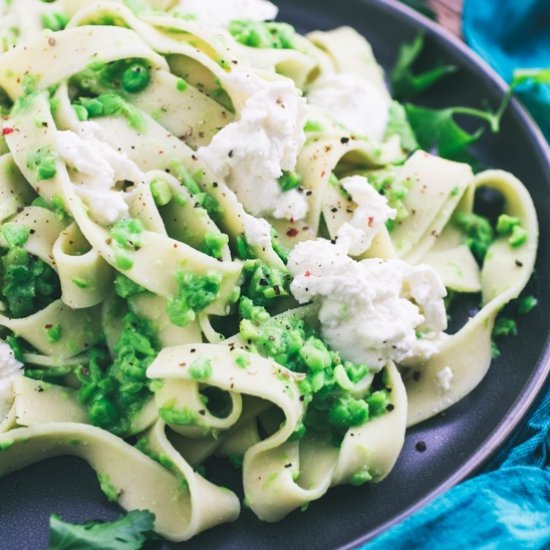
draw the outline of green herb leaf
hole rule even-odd
[[[399,51],[396,63],[391,73],[391,79],[393,94],[396,99],[410,99],[427,90],[448,74],[454,73],[458,68],[453,65],[443,65],[419,74],[414,74],[413,67],[423,50],[425,37],[423,33],[419,33],[412,42],[404,42]]]
[[[511,85],[512,88],[516,88],[515,87],[530,81],[540,84],[550,84],[550,67],[546,68],[536,69],[519,69],[514,71],[513,78]]]
[[[72,524],[62,521],[57,515],[52,515],[50,519],[50,542],[47,550],[139,550],[147,540],[151,539],[153,535],[153,528],[155,515],[148,511],[133,511],[113,522],[91,522],[81,525]]]
[[[466,107],[453,107],[442,109],[432,109],[409,104],[405,106],[408,118],[421,148],[428,151],[435,148],[440,156],[453,160],[468,162],[472,162],[472,157],[468,150],[469,146],[478,140],[484,133],[483,127],[472,133],[466,131],[456,122],[455,117],[461,115],[484,121],[494,133],[499,131],[501,117],[508,103],[506,98],[496,112],[487,111]]]

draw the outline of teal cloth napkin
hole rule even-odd
[[[547,387],[533,414],[520,428],[512,439],[482,474],[455,487],[418,512],[365,546],[369,550],[433,548],[440,550],[461,548],[506,550],[550,548],[550,387]],[[550,0],[464,0],[464,36],[469,45],[510,83],[516,68],[541,68],[550,66]],[[550,85],[527,83],[516,90],[516,94],[527,107],[550,142]]]
[[[508,82],[512,81],[513,71],[519,68],[541,68],[550,67],[550,0],[465,0],[463,28],[465,41]],[[538,123],[546,137],[550,142],[550,85],[527,83],[515,91]]]
[[[508,446],[501,451],[486,472],[457,486],[435,500],[426,507],[368,544],[363,548],[370,550],[428,549],[451,550],[458,548],[508,550],[550,548],[550,393],[546,393],[535,412],[519,430]]]

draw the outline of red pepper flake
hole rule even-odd
[[[286,233],[288,237],[295,237],[299,234],[299,230],[295,228],[290,228]]]
[[[4,127],[2,130],[2,136],[5,136],[10,134],[14,132],[14,129],[11,127]]]
[[[304,275],[306,277],[310,277],[311,275],[310,271],[306,271]]]
[[[368,227],[372,227],[374,222],[374,218],[373,216],[369,216],[368,219]]]

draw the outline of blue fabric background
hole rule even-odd
[[[550,67],[550,0],[465,0],[463,30],[465,41],[506,80],[511,81],[514,69],[519,68],[539,68]],[[529,109],[550,142],[550,85],[526,84],[517,90],[517,94]]]
[[[369,550],[419,549],[430,548],[441,550],[461,548],[506,550],[550,548],[550,387],[547,387],[533,414],[498,455],[484,473],[455,487],[403,522],[364,547]],[[550,0],[464,0],[464,37],[468,44],[510,83],[515,68],[537,68],[550,67]],[[528,83],[515,92],[530,111],[550,142],[550,86]]]

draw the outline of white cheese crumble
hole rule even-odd
[[[366,136],[376,143],[382,142],[388,122],[389,112],[389,101],[365,77],[350,73],[340,73],[323,76],[314,82],[307,95],[308,102],[323,109],[333,120],[342,125],[352,132],[362,136]]]
[[[438,372],[436,376],[437,378],[437,383],[438,387],[442,392],[446,393],[450,391],[453,377],[453,373],[452,369],[448,366]]]
[[[11,407],[13,400],[13,382],[17,377],[22,375],[23,364],[16,359],[13,351],[9,345],[2,342],[0,345],[0,422],[6,417]]]
[[[298,154],[305,141],[304,125],[306,118],[306,101],[300,97],[292,81],[285,79],[266,82],[249,74],[234,71],[228,79],[230,86],[247,91],[250,95],[241,111],[239,120],[231,123],[218,132],[209,145],[198,150],[198,155],[210,168],[217,178],[224,179],[248,212],[257,217],[271,216],[278,219],[301,220],[307,213],[307,200],[298,189],[283,192],[278,181],[284,171],[291,171],[295,168]]]
[[[202,23],[214,26],[219,26],[226,27],[233,19],[248,19],[258,21],[270,20],[275,19],[278,13],[278,8],[270,2],[265,0],[181,0],[174,10],[182,14],[192,16]]]
[[[129,208],[127,201],[131,194],[117,189],[117,184],[123,182],[136,184],[143,179],[143,175],[135,163],[129,159],[125,154],[117,151],[109,145],[97,138],[102,129],[94,123],[85,122],[76,127],[77,132],[73,131],[57,131],[57,146],[60,157],[72,168],[71,179],[75,184],[77,193],[89,210],[90,217],[100,225],[108,226],[128,216]]]
[[[243,223],[245,231],[245,237],[248,244],[254,246],[266,247],[270,245],[271,241],[271,225],[265,220],[260,218],[256,218],[247,214],[245,214],[243,218]]]
[[[368,182],[367,178],[360,176],[352,176],[341,180],[341,185],[350,195],[353,201],[357,206],[350,221],[342,225],[339,229],[336,236],[337,243],[346,249],[351,256],[359,256],[369,249],[374,238],[389,219],[394,219],[397,213],[395,209],[389,207],[386,198],[375,190]]]
[[[390,360],[409,364],[424,361],[436,352],[446,336],[443,332],[448,324],[443,300],[446,290],[437,273],[425,265],[411,266],[400,260],[367,259],[357,262],[346,256],[346,250],[323,239],[317,239],[299,244],[290,254],[288,267],[294,278],[291,287],[292,294],[302,304],[314,300],[320,304],[319,318],[323,338],[345,359],[380,369]]]

